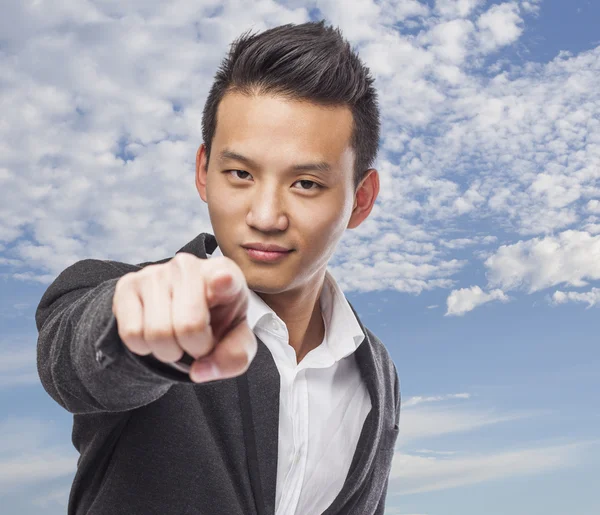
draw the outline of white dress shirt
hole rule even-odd
[[[365,419],[371,408],[371,399],[359,371],[354,352],[364,339],[364,335],[347,301],[332,275],[327,270],[320,300],[326,334],[320,345],[309,352],[298,365],[295,351],[289,344],[289,337],[286,325],[256,293],[251,290],[247,317],[254,334],[267,346],[273,357],[280,375],[280,401],[275,515],[317,515],[326,510],[340,491],[345,481]],[[210,257],[223,256],[218,246]]]

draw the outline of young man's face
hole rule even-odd
[[[355,197],[353,183],[354,153],[350,146],[352,115],[347,107],[325,108],[304,102],[290,101],[274,96],[249,96],[227,93],[219,104],[216,129],[207,174],[205,145],[198,149],[196,168],[196,185],[202,199],[207,203],[213,231],[223,254],[235,261],[243,271],[250,289],[267,294],[275,294],[303,288],[311,284],[317,285],[324,275],[327,264],[346,228],[356,228],[369,213],[378,192],[379,185],[375,169]],[[277,245],[294,250],[276,262],[262,262],[252,258],[243,246],[255,242]],[[294,165],[323,162],[330,166],[330,170],[293,170]],[[252,160],[252,164],[235,159],[221,157],[223,151],[235,152]]]

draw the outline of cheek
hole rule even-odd
[[[231,190],[225,187],[217,181],[211,182],[213,183],[207,182],[207,201],[211,215],[219,218],[219,220],[229,217],[242,210],[242,204],[241,199],[236,199]]]
[[[217,175],[217,172],[210,170],[207,175],[206,182],[206,194],[208,201],[214,204],[216,199],[218,199],[223,189],[219,183]]]
[[[313,208],[304,212],[302,216],[296,217],[293,223],[299,228],[304,235],[307,242],[316,244],[321,247],[331,241],[338,239],[339,235],[344,229],[343,221],[340,210],[332,209],[329,205],[324,209],[319,209]]]

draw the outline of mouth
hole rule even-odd
[[[255,242],[245,244],[241,246],[245,248],[266,252],[287,252],[293,250],[286,247],[281,246],[274,244],[270,244]]]
[[[243,247],[247,254],[251,259],[255,261],[266,262],[273,262],[278,261],[283,259],[293,252],[293,250],[278,251],[266,250],[262,250],[254,248],[248,247]]]

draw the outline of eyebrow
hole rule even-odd
[[[219,160],[223,161],[227,159],[236,160],[244,163],[256,169],[260,168],[256,162],[250,158],[228,149],[223,149],[219,155]],[[305,171],[314,170],[322,172],[330,172],[332,168],[330,164],[324,161],[319,161],[321,162],[297,164],[289,168],[295,171]]]

